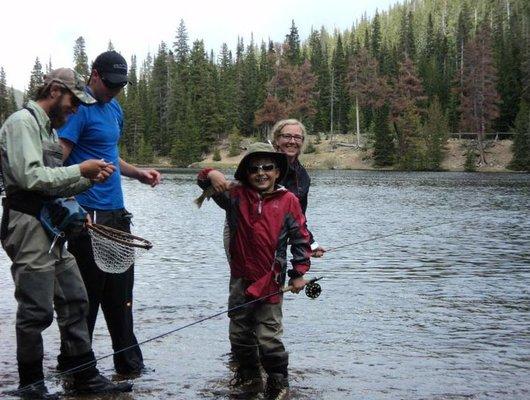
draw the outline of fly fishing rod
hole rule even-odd
[[[38,381],[14,391],[18,394],[22,394],[33,387],[52,379],[68,375],[74,372],[79,372],[91,367],[96,363],[102,360],[129,350],[139,346],[164,337],[187,328],[201,323],[219,316],[248,306],[274,296],[279,295],[292,290],[294,286],[286,286],[277,291],[261,297],[231,308],[200,319],[190,323],[145,340],[133,345],[121,349],[112,353],[99,357],[92,361],[81,364],[71,369],[50,375]],[[320,295],[322,290],[320,285],[316,282],[323,277],[315,277],[305,282],[305,294],[312,299],[316,299]]]
[[[343,248],[360,244],[381,239],[385,238],[399,235],[431,228],[455,223],[459,222],[463,222],[465,220],[452,220],[454,221],[449,221],[438,224],[432,225],[421,226],[403,230],[383,235],[374,236],[363,240],[358,241],[345,244],[327,249],[326,252],[335,251]]]

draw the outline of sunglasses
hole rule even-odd
[[[101,80],[105,86],[109,89],[120,89],[126,86],[127,84],[127,82],[114,83],[109,81],[109,80],[101,76]]]
[[[263,171],[268,172],[273,171],[276,167],[276,165],[272,163],[268,164],[258,165],[248,167],[248,172],[251,174],[259,173],[257,172],[261,169]]]

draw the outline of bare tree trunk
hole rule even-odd
[[[360,130],[359,111],[358,97],[357,95],[355,100],[356,102],[356,130],[357,142],[357,146],[360,147]]]

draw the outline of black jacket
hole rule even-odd
[[[310,178],[305,168],[301,164],[297,158],[293,163],[289,163],[288,170],[284,178],[280,183],[283,186],[291,192],[296,195],[299,200],[302,210],[305,216],[307,207],[309,189],[311,182]],[[309,230],[311,243],[315,241],[311,232]]]

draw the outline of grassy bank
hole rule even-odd
[[[371,150],[364,147],[356,148],[353,135],[338,135],[334,140],[325,139],[318,144],[314,144],[315,152],[301,155],[301,162],[307,169],[336,169],[369,170],[380,169],[373,166]],[[500,140],[496,141],[487,141],[486,154],[487,165],[477,166],[477,171],[484,172],[508,172],[507,166],[512,159],[511,140]],[[466,147],[470,141],[464,139],[449,139],[446,148],[446,155],[441,168],[447,171],[465,171],[464,166],[466,155]],[[223,143],[220,148],[221,161],[213,161],[213,154],[208,154],[203,161],[191,165],[197,168],[210,167],[223,169],[236,167],[242,156],[228,157],[228,143]],[[310,140],[314,143],[315,137],[309,136]]]

